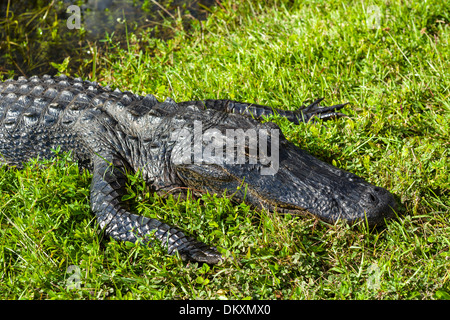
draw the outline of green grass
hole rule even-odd
[[[130,192],[137,212],[166,221],[203,241],[220,247],[224,254],[235,258],[218,266],[184,263],[176,256],[167,256],[160,246],[147,247],[114,241],[103,237],[89,209],[89,174],[78,174],[78,167],[61,155],[55,161],[31,162],[23,171],[0,169],[0,297],[5,298],[42,299],[55,298],[134,299],[450,299],[450,162],[449,158],[450,134],[450,5],[444,1],[361,2],[319,1],[290,2],[224,1],[211,14],[207,21],[194,22],[193,31],[187,34],[179,24],[174,26],[174,38],[167,41],[153,39],[146,35],[129,35],[128,50],[118,49],[111,40],[109,54],[99,55],[96,75],[100,82],[139,93],[155,93],[160,100],[168,96],[178,101],[213,98],[229,98],[293,110],[307,100],[325,96],[327,104],[350,101],[345,111],[350,117],[325,123],[293,125],[282,119],[274,118],[288,139],[320,158],[363,177],[372,183],[390,189],[399,203],[398,218],[390,221],[384,229],[369,230],[362,224],[352,227],[343,224],[329,225],[311,218],[282,216],[251,210],[245,205],[233,206],[228,199],[210,195],[200,200],[163,200],[147,192],[139,178],[130,179]],[[72,274],[66,270],[71,264],[79,267],[81,288],[74,290],[66,289]],[[369,11],[368,5],[376,5],[378,9]],[[379,25],[373,15],[379,11]]]

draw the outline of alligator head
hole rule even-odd
[[[233,195],[233,200],[243,201],[255,207],[283,213],[300,214],[309,213],[324,221],[332,223],[342,219],[352,224],[361,220],[367,221],[369,226],[383,225],[386,219],[393,217],[396,206],[394,198],[386,189],[372,185],[356,175],[328,164],[314,157],[286,140],[277,126],[272,123],[257,123],[256,138],[266,139],[266,143],[259,141],[255,144],[255,138],[249,130],[235,132],[232,139],[226,136],[224,127],[209,133],[203,130],[203,142],[197,145],[198,154],[186,158],[190,161],[179,161],[182,148],[175,149],[172,153],[173,168],[179,178],[185,185],[198,193],[211,193]],[[245,161],[236,161],[241,153]],[[261,136],[257,133],[261,128],[265,133]],[[224,146],[221,153],[220,145]],[[232,156],[227,161],[227,156]],[[202,140],[197,138],[197,142]]]

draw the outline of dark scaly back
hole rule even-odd
[[[20,77],[16,80],[8,80],[0,83],[0,162],[21,167],[21,163],[35,157],[48,158],[55,155],[51,150],[60,146],[62,151],[72,151],[75,157],[82,165],[89,162],[90,155],[84,144],[77,136],[77,130],[72,130],[77,122],[86,111],[97,108],[103,110],[104,102],[111,101],[125,106],[134,105],[144,97],[118,90],[112,91],[107,87],[103,87],[93,82],[69,78],[65,76],[53,77],[46,75],[40,78],[36,76],[30,78]]]

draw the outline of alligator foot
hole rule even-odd
[[[182,245],[176,249],[182,259],[188,261],[201,262],[209,264],[216,264],[220,262],[224,261],[223,256],[219,253],[215,247],[211,247],[201,242],[197,241],[192,238],[188,238],[188,242],[187,246]],[[179,248],[183,246],[185,248]]]
[[[335,111],[342,109],[347,103],[340,104],[328,107],[320,106],[320,102],[325,98],[319,98],[312,103],[308,106],[303,106],[293,112],[297,118],[299,122],[317,121],[317,119],[327,120],[347,116],[347,115]]]

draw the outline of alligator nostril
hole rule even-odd
[[[374,191],[378,193],[378,191],[379,193],[382,189],[378,187],[373,188]]]
[[[373,194],[369,193],[369,198],[371,201],[372,202],[376,202],[376,198]]]

